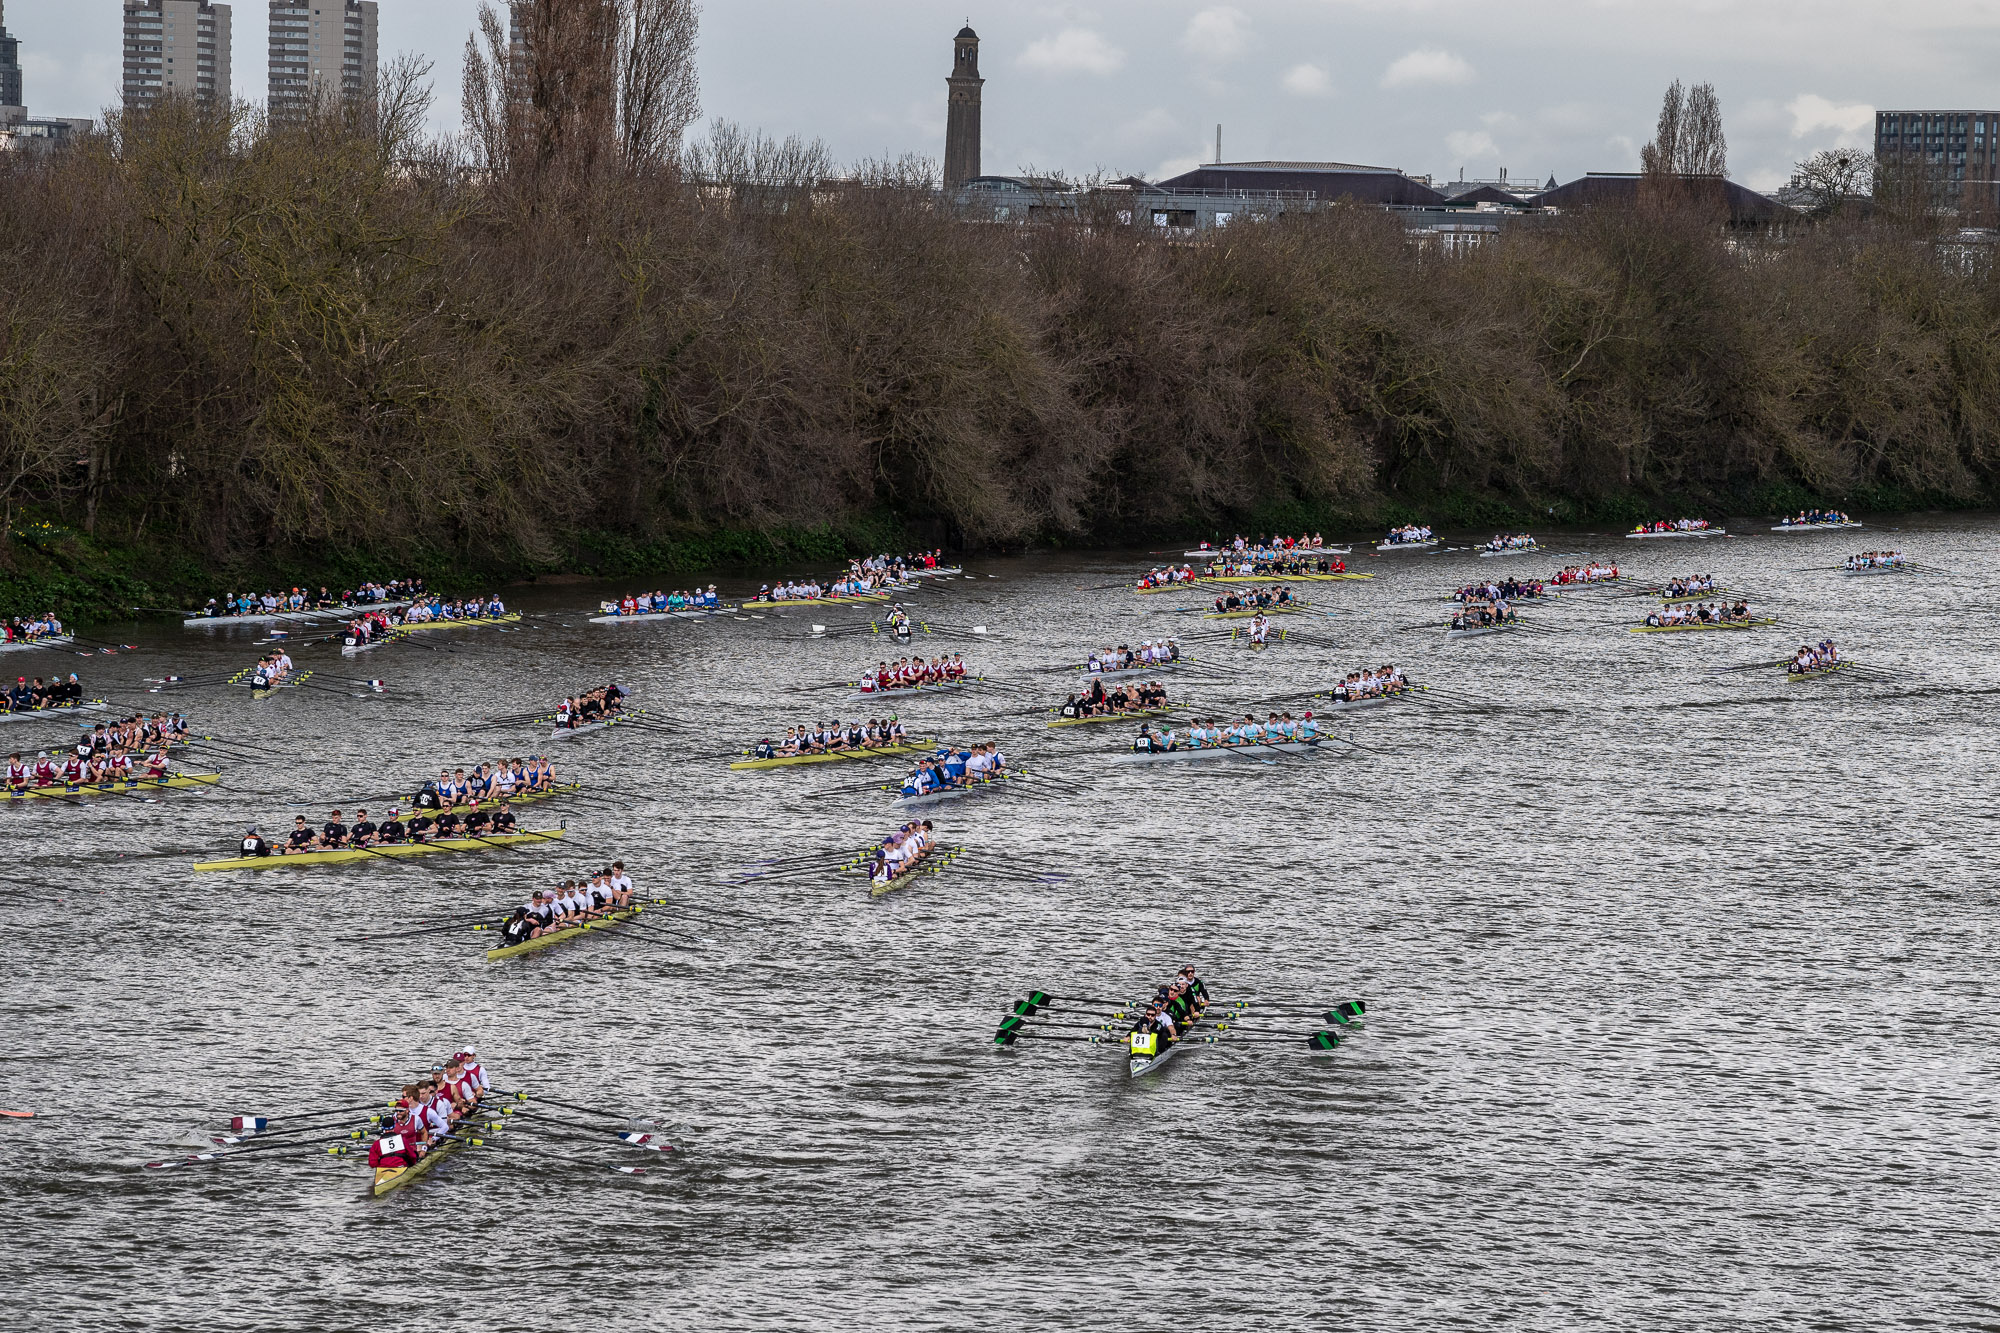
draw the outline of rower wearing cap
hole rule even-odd
[[[393,806],[377,829],[377,837],[382,844],[398,844],[404,842],[406,837],[406,829],[400,817],[400,810]]]
[[[378,1170],[394,1170],[408,1168],[420,1160],[424,1153],[422,1128],[408,1106],[398,1106],[392,1120],[369,1146],[368,1164]]]
[[[247,858],[269,857],[273,853],[270,845],[260,836],[257,826],[250,825],[240,843],[240,856]]]

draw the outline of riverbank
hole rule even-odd
[[[1267,532],[1320,533],[1334,541],[1369,541],[1390,526],[1413,523],[1466,533],[1598,525],[1615,531],[1658,517],[1707,516],[1730,526],[1826,504],[1880,520],[1918,511],[1974,512],[1992,505],[1951,504],[1942,497],[1879,487],[1832,499],[1793,485],[1771,484],[1721,494],[1650,497],[1628,494],[1587,501],[1562,496],[1540,500],[1463,491],[1418,497],[1383,497],[1370,504],[1338,508],[1293,502],[1263,506],[1244,515],[971,548],[947,541],[944,525],[880,514],[814,528],[730,529],[647,539],[609,532],[573,533],[555,559],[478,557],[425,546],[402,551],[294,550],[212,566],[181,547],[157,541],[117,544],[47,518],[19,517],[0,547],[0,617],[37,615],[52,609],[66,622],[80,625],[172,616],[233,590],[352,585],[363,580],[417,575],[442,594],[473,593],[555,579],[623,579],[675,582],[780,566],[822,569],[854,555],[944,546],[955,555],[1046,549],[1086,550],[1159,546]]]

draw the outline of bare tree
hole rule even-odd
[[[464,55],[462,89],[462,112],[464,127],[477,165],[495,174],[506,174],[513,162],[514,107],[509,88],[510,46],[497,11],[488,3],[480,4],[477,30],[468,36]]]
[[[1666,212],[1692,211],[1712,221],[1725,214],[1726,146],[1719,100],[1712,84],[1702,83],[1688,89],[1677,80],[1665,92],[1654,139],[1641,149],[1641,200],[1656,210]]]
[[[684,132],[700,114],[698,81],[694,56],[700,11],[694,0],[618,0],[619,44],[619,143],[629,169],[674,160]]]
[[[1875,174],[1874,155],[1859,149],[1838,148],[1816,152],[1796,165],[1788,189],[1804,199],[1807,213],[1822,220],[1831,217],[1856,198],[1867,198],[1872,192]]]

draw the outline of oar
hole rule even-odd
[[[1124,1037],[1101,1036],[1088,1037],[1016,1031],[998,1032],[993,1039],[996,1045],[1010,1046],[1022,1040],[1039,1040],[1055,1042],[1068,1042],[1082,1044],[1126,1046],[1126,1041]]]
[[[680,1150],[677,1146],[660,1139],[657,1135],[626,1130],[618,1130],[550,1116],[534,1108],[530,1108],[531,1116],[517,1123],[558,1125],[587,1132],[608,1135],[628,1145],[656,1152],[672,1152]]]
[[[605,1168],[622,1174],[633,1175],[646,1174],[649,1168],[600,1162],[585,1158],[570,1155],[550,1153],[514,1141],[502,1142],[496,1139],[476,1139],[469,1141],[473,1147],[496,1148],[511,1153],[517,1153],[568,1164]]]
[[[543,1094],[521,1091],[511,1094],[517,1101],[530,1103],[541,1102],[579,1113],[602,1116],[635,1124],[645,1124],[659,1127],[659,1122],[648,1117],[574,1104]]]

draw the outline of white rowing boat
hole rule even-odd
[[[283,622],[316,623],[348,617],[371,611],[391,609],[408,605],[407,601],[372,603],[340,608],[217,616],[193,616],[184,618],[183,627],[201,627],[236,624],[273,624]]]
[[[1417,693],[1428,691],[1429,685],[1409,685],[1400,690],[1361,698],[1344,700],[1328,698],[1324,704],[1314,704],[1313,713],[1351,711],[1384,705],[1404,700]]]
[[[1544,549],[1537,544],[1532,544],[1526,546],[1498,549],[1481,548],[1478,554],[1483,558],[1519,555],[1538,552]]]
[[[43,719],[57,719],[72,716],[79,713],[109,712],[111,705],[103,700],[93,700],[86,702],[49,708],[0,712],[0,723],[7,723]]]
[[[1440,546],[1442,539],[1435,537],[1418,541],[1384,542],[1374,547],[1378,553],[1386,553],[1398,551],[1409,551],[1429,549]]]
[[[918,685],[868,690],[857,688],[850,691],[847,697],[857,700],[892,699],[901,699],[943,692],[964,690],[983,683],[984,677],[968,677],[954,681],[930,683]]]
[[[607,614],[590,617],[588,623],[597,624],[620,624],[661,621],[671,619],[706,619],[736,613],[739,608],[734,605],[722,605],[715,607],[686,608],[631,614],[618,614],[606,605]]]
[[[1310,740],[1227,744],[1166,750],[1128,752],[1115,757],[1122,763],[1172,762],[1233,756],[1254,758],[1268,752],[1298,755],[1315,753],[1323,743],[1322,737]]]
[[[1725,530],[1720,528],[1706,528],[1701,529],[1629,532],[1623,535],[1629,538],[1641,539],[1648,538],[1702,538],[1727,535]]]
[[[1853,529],[1858,529],[1864,526],[1861,522],[1850,520],[1840,522],[1800,523],[1782,523],[1772,526],[1770,530],[1774,532],[1808,532]]]
[[[1018,771],[1009,769],[983,780],[959,786],[939,789],[920,795],[898,795],[892,802],[893,808],[900,810],[925,808],[980,792],[998,788],[1020,776]]]
[[[11,642],[0,644],[0,652],[19,652],[42,648],[49,648],[73,645],[75,636],[64,634]]]
[[[1110,671],[1091,672],[1082,667],[1074,668],[1083,680],[1114,680],[1157,675],[1176,670],[1188,665],[1188,659],[1177,659],[1171,662],[1138,666]]]
[[[1516,622],[1466,628],[1448,629],[1446,633],[1447,640],[1453,640],[1488,635],[1522,628],[1521,623]]]
[[[1839,572],[1846,576],[1860,576],[1902,574],[1914,572],[1909,565],[1892,565],[1888,566],[1875,566],[1851,568],[1843,568]]]

